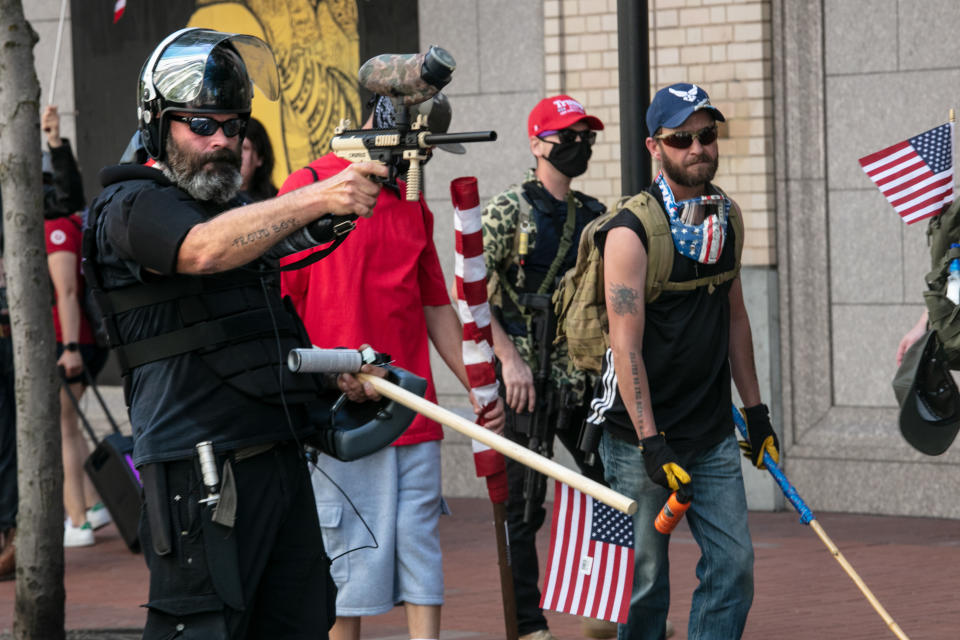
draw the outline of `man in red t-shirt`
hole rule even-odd
[[[442,567],[437,524],[445,505],[441,497],[440,458],[441,426],[419,414],[392,446],[348,464],[325,457],[312,474],[325,546],[333,561],[331,573],[338,586],[337,621],[329,636],[335,640],[360,638],[360,616],[387,612],[398,602],[405,602],[410,638],[438,638],[443,589]],[[331,255],[304,269],[283,273],[283,293],[290,296],[316,346],[357,348],[364,343],[392,356],[395,364],[427,379],[426,400],[437,401],[431,373],[428,339],[465,387],[469,388],[462,357],[462,329],[448,296],[433,239],[433,216],[422,197],[414,203],[404,200],[404,182],[382,188],[375,209],[378,215],[359,221],[357,227]],[[290,175],[280,190],[280,195],[337,173],[350,163],[330,153]],[[392,101],[380,96],[364,128],[394,127]],[[502,407],[487,416],[487,428],[502,430]],[[429,122],[444,108],[449,123],[448,103],[442,95],[433,102]],[[355,512],[330,480],[339,485],[357,507]]]

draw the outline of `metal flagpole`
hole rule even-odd
[[[810,526],[861,591],[897,638],[901,640],[910,640],[888,613],[826,533],[815,518],[812,512],[768,452],[764,452],[763,460],[766,467],[782,490],[784,494],[801,516],[801,522]],[[742,436],[748,440],[747,427],[743,417],[735,405],[732,409],[735,423]]]
[[[62,0],[54,55],[51,76],[48,98],[48,105],[53,104],[54,99],[59,58],[62,40],[63,30],[65,19],[67,0]]]

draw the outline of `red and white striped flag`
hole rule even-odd
[[[486,271],[483,255],[481,213],[476,177],[461,177],[452,181],[450,186],[455,212],[456,247],[455,266],[457,297],[457,308],[463,327],[463,360],[474,397],[483,410],[477,424],[484,424],[483,413],[496,403],[498,396],[498,384],[495,373],[489,307],[486,290]],[[477,477],[486,477],[488,492],[493,503],[504,503],[508,497],[505,464],[502,454],[476,441],[472,441]]]
[[[627,621],[633,581],[634,563],[634,535],[632,518],[558,481],[556,483],[549,561],[546,568],[545,583],[540,605],[544,609],[622,623]]]
[[[116,0],[114,7],[114,16],[113,23],[116,24],[122,16],[125,10],[126,4],[126,0]]]
[[[859,159],[861,166],[906,223],[911,224],[937,214],[953,200],[953,123],[947,123],[892,146]]]

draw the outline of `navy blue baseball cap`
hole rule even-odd
[[[680,126],[695,112],[702,109],[709,109],[715,120],[725,121],[724,117],[720,111],[710,103],[709,95],[701,88],[694,84],[686,83],[677,83],[659,90],[655,95],[646,113],[646,122],[649,134],[653,136],[660,127],[674,128]]]

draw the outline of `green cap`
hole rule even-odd
[[[960,392],[952,377],[935,331],[930,330],[907,350],[893,380],[893,389],[900,406],[899,425],[904,439],[917,450],[928,455],[940,455],[950,447],[960,429]]]

